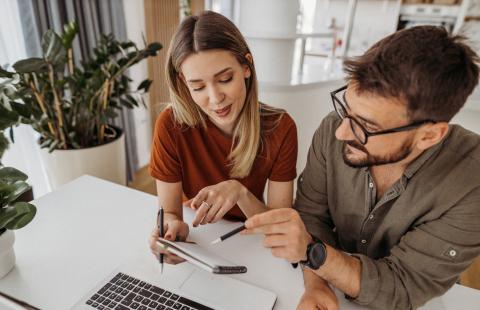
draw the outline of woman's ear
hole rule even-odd
[[[246,79],[250,78],[251,74],[250,66],[246,65],[244,65],[244,78]],[[248,52],[245,56],[245,57],[250,64],[251,66],[253,63],[253,59],[251,54],[249,53]]]

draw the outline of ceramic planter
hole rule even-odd
[[[0,235],[0,278],[2,278],[14,267],[15,263],[15,257],[13,245],[15,239],[13,231],[7,230]]]
[[[50,154],[47,149],[42,149],[40,153],[51,188],[53,190],[70,181],[86,174],[101,178],[122,185],[126,185],[126,166],[125,143],[125,138],[124,134],[121,130],[116,128],[120,133],[116,139],[108,143],[98,146],[83,149],[65,150],[55,150]]]

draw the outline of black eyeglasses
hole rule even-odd
[[[357,140],[364,146],[368,141],[368,137],[381,135],[393,133],[398,132],[408,131],[419,127],[427,123],[437,123],[432,120],[427,120],[417,121],[407,125],[395,128],[380,131],[376,132],[371,132],[367,130],[362,126],[358,120],[348,114],[345,104],[338,98],[337,99],[337,94],[342,91],[346,90],[347,85],[331,92],[331,96],[333,105],[336,112],[342,121],[345,119],[349,119],[350,126],[353,133]],[[343,99],[345,102],[345,91],[343,94]]]

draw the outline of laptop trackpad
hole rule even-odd
[[[225,275],[220,275],[212,274],[202,270],[197,270],[190,275],[190,277],[181,285],[180,289],[192,297],[196,297],[211,304],[217,309],[230,309],[234,310],[247,309],[256,309],[263,310],[272,309],[275,303],[276,297],[274,293],[263,289],[229,277]]]

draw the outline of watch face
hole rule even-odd
[[[313,244],[308,254],[309,267],[310,267],[315,270],[321,267],[325,261],[326,257],[326,250],[324,244],[320,242]]]

